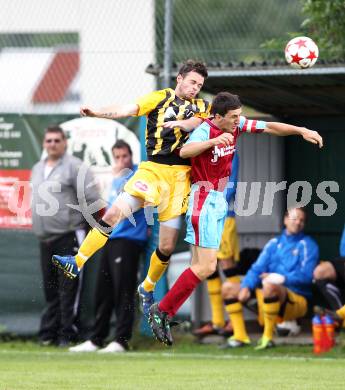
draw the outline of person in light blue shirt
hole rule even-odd
[[[103,249],[100,267],[98,272],[95,303],[95,320],[90,339],[81,344],[71,348],[70,352],[90,352],[95,351],[104,346],[104,342],[109,332],[110,320],[114,310],[116,318],[115,338],[105,347],[98,351],[105,353],[117,353],[126,351],[129,347],[128,343],[131,338],[134,321],[135,307],[135,299],[139,261],[142,252],[146,243],[148,234],[148,227],[143,208],[133,214],[136,222],[134,226],[128,219],[121,221],[112,232],[107,243]],[[138,167],[132,163],[132,150],[126,142],[118,140],[113,147],[112,151],[115,162],[114,173],[108,205],[111,205],[122,190],[127,181],[133,176]]]

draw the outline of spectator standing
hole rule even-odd
[[[143,208],[133,214],[136,222],[135,226],[127,219],[123,220],[112,232],[103,250],[100,267],[98,273],[97,280],[95,306],[95,320],[90,339],[83,343],[69,349],[72,352],[93,352],[102,347],[109,333],[111,316],[115,309],[116,321],[115,338],[105,347],[98,351],[105,353],[115,353],[124,352],[129,349],[128,341],[131,339],[135,313],[135,297],[140,256],[147,240],[147,232],[148,228]],[[126,183],[138,168],[132,161],[132,150],[126,142],[118,140],[112,148],[112,152],[115,163],[111,192],[108,204],[111,206],[123,188]]]
[[[86,169],[85,179],[82,184],[77,181],[79,169],[82,165],[82,161],[66,153],[67,143],[66,137],[60,126],[46,128],[43,143],[43,148],[48,156],[35,164],[32,170],[31,180],[32,188],[32,210],[33,230],[39,241],[41,266],[43,281],[43,287],[46,304],[40,323],[39,340],[42,345],[58,344],[60,346],[66,346],[77,339],[78,330],[76,325],[81,278],[74,280],[66,279],[61,271],[52,264],[51,259],[53,253],[66,253],[75,252],[85,235],[85,221],[81,212],[69,206],[78,204],[78,194],[84,194],[87,203],[91,203],[99,199],[99,193],[92,184],[93,177],[90,171]]]

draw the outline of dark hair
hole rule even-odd
[[[63,130],[60,126],[56,125],[54,126],[50,126],[45,129],[45,131],[44,136],[49,133],[57,133],[61,134],[63,139],[66,139],[66,136]]]
[[[112,148],[112,152],[114,149],[118,149],[127,148],[128,151],[131,156],[132,156],[132,150],[129,144],[121,139],[116,141]]]
[[[190,72],[194,71],[195,72],[199,74],[206,79],[208,76],[208,72],[205,64],[201,62],[199,62],[192,60],[188,60],[184,63],[183,63],[178,72],[178,74],[182,75],[184,77]]]
[[[238,95],[234,95],[228,92],[219,92],[214,98],[212,102],[210,113],[214,116],[216,114],[218,114],[224,117],[229,110],[234,110],[240,108],[242,105]]]

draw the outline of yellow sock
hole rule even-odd
[[[161,277],[164,273],[169,263],[169,256],[162,255],[158,248],[151,255],[150,263],[147,275],[143,283],[143,288],[147,291],[153,291],[156,283]]]
[[[245,342],[250,342],[249,337],[246,331],[245,324],[243,316],[243,312],[242,305],[237,299],[227,299],[225,301],[226,307],[225,305],[226,310],[229,315],[233,328],[234,333],[233,335],[234,339]]]
[[[344,321],[345,319],[345,304],[344,306],[337,310],[336,312],[339,317],[341,317]]]
[[[263,336],[270,340],[274,339],[273,338],[273,334],[275,329],[276,323],[278,316],[280,307],[280,303],[278,298],[276,297],[272,297],[274,298],[265,298],[264,301],[263,305],[264,323],[264,331]]]
[[[207,286],[210,299],[211,310],[212,314],[212,324],[218,327],[224,327],[225,323],[223,308],[223,301],[221,293],[221,280],[219,276],[211,279],[207,279]]]
[[[96,252],[105,245],[109,237],[109,235],[103,232],[95,227],[89,232],[84,240],[81,245],[76,256],[75,257],[78,268],[82,268],[86,261]]]

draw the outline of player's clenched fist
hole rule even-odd
[[[227,146],[233,143],[234,137],[231,133],[223,133],[217,137],[213,139],[214,143],[214,146],[222,144],[224,144]]]

